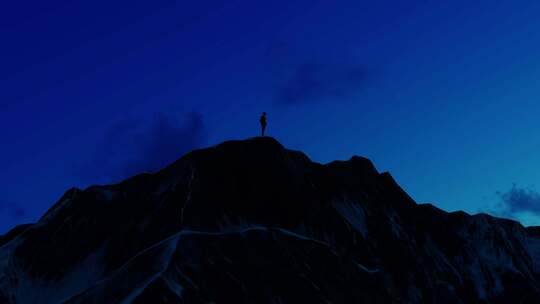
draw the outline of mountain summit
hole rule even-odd
[[[259,137],[240,141],[228,141],[213,147],[190,152],[169,166],[154,174],[141,174],[117,184],[69,190],[34,224],[18,226],[0,238],[0,303],[540,303],[540,233],[538,228],[525,228],[520,223],[483,214],[471,216],[463,212],[448,213],[428,204],[417,204],[402,190],[388,173],[379,173],[368,159],[356,156],[347,161],[335,161],[324,165],[313,162],[303,153],[286,149],[272,137]]]

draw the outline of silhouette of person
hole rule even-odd
[[[261,128],[262,134],[262,136],[265,136],[265,131],[267,123],[266,116],[266,112],[263,112],[261,116],[259,121],[260,121]]]

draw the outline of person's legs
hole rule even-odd
[[[262,127],[262,135],[264,138],[265,134],[265,130],[266,126],[264,124]]]

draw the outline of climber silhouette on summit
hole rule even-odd
[[[265,131],[267,123],[266,116],[266,112],[263,112],[261,116],[259,121],[260,121],[261,126],[262,136],[265,136]]]

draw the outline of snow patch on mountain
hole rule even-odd
[[[0,290],[16,303],[27,304],[41,303],[46,304],[51,303],[60,303],[67,298],[88,288],[92,283],[101,278],[103,273],[101,260],[103,256],[103,249],[100,249],[90,255],[68,273],[62,277],[55,280],[45,279],[33,276],[23,270],[22,266],[14,263],[12,258],[13,250],[17,244],[16,240],[15,242],[9,242],[9,246],[4,246],[0,251],[1,270],[4,275],[0,279]]]
[[[182,237],[199,235],[220,236],[224,236],[234,234],[246,234],[254,231],[273,232],[292,237],[298,239],[313,242],[325,246],[335,255],[338,255],[329,243],[290,231],[286,229],[280,228],[257,226],[249,226],[241,229],[212,232],[189,230],[183,230],[141,251],[122,266],[112,275],[107,278],[100,281],[85,292],[78,293],[86,299],[93,299],[100,300],[101,296],[109,292],[107,288],[110,286],[116,286],[115,281],[124,282],[124,286],[125,292],[118,292],[123,294],[120,303],[125,304],[132,303],[137,297],[143,293],[148,286],[160,278],[168,285],[171,291],[181,297],[184,288],[174,280],[168,279],[164,272],[168,269],[174,254]],[[143,263],[152,267],[145,267],[145,269],[151,269],[151,273],[142,274],[138,274],[137,277],[130,276],[134,269],[140,269],[139,265]],[[364,271],[370,273],[375,273],[379,271],[378,269],[370,269],[358,263],[357,266]],[[69,303],[78,303],[76,296]]]
[[[99,304],[104,298],[113,302],[128,304],[138,297],[149,285],[162,275],[162,274],[168,267],[173,254],[177,248],[179,235],[173,235],[143,250],[134,256],[110,276],[99,281],[91,287],[72,296],[66,303],[81,303],[89,300]],[[107,294],[114,294],[116,298],[107,299]],[[111,293],[111,288],[117,289]],[[124,282],[120,285],[117,285],[118,282]],[[145,269],[141,273],[140,269]],[[147,267],[139,267],[143,265]]]
[[[346,219],[349,224],[364,237],[366,237],[368,233],[366,223],[366,215],[364,210],[360,204],[352,202],[333,202],[333,206],[339,213],[342,217]]]

